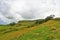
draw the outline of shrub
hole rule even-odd
[[[13,22],[8,25],[13,26],[17,23]]]
[[[38,20],[34,23],[36,24],[40,24],[44,23],[44,20]]]
[[[45,22],[50,21],[48,20],[52,20],[55,15],[49,15],[51,16],[47,16],[45,19]]]
[[[36,20],[35,24],[41,24],[50,20],[52,20],[55,15],[52,15],[48,16],[44,19],[40,20]]]

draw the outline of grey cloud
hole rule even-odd
[[[7,21],[10,22],[8,21],[13,22],[13,21],[18,22],[16,21],[27,19],[25,20],[30,19],[44,18],[49,15],[51,14],[55,14],[57,16],[55,17],[60,17],[60,0],[0,0],[0,19],[5,20],[7,23]],[[1,17],[2,14],[2,19]]]

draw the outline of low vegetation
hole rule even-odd
[[[45,18],[46,19],[41,19],[30,21],[26,20],[22,21],[17,22],[19,23],[14,23],[14,22],[7,25],[0,25],[0,40],[56,40],[54,39],[59,40],[60,40],[60,18],[57,18],[53,19],[54,17],[54,15],[51,15]]]
[[[58,21],[51,20],[47,22],[40,25],[36,26],[36,29],[34,29],[34,26],[33,28],[34,30],[30,31],[32,32],[26,32],[25,34],[21,35],[17,38],[18,37],[13,38],[13,40],[16,40],[14,39],[19,40],[60,40],[60,21],[56,22]]]

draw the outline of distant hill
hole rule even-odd
[[[56,18],[53,20],[58,20],[56,21],[60,20],[60,18]]]

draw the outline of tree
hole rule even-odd
[[[35,24],[40,24],[44,23],[44,19],[40,20],[36,20]]]
[[[56,16],[54,15],[49,15],[51,16],[47,16],[45,19],[45,22],[49,20],[51,20]]]
[[[17,23],[13,22],[8,25],[13,26]]]

